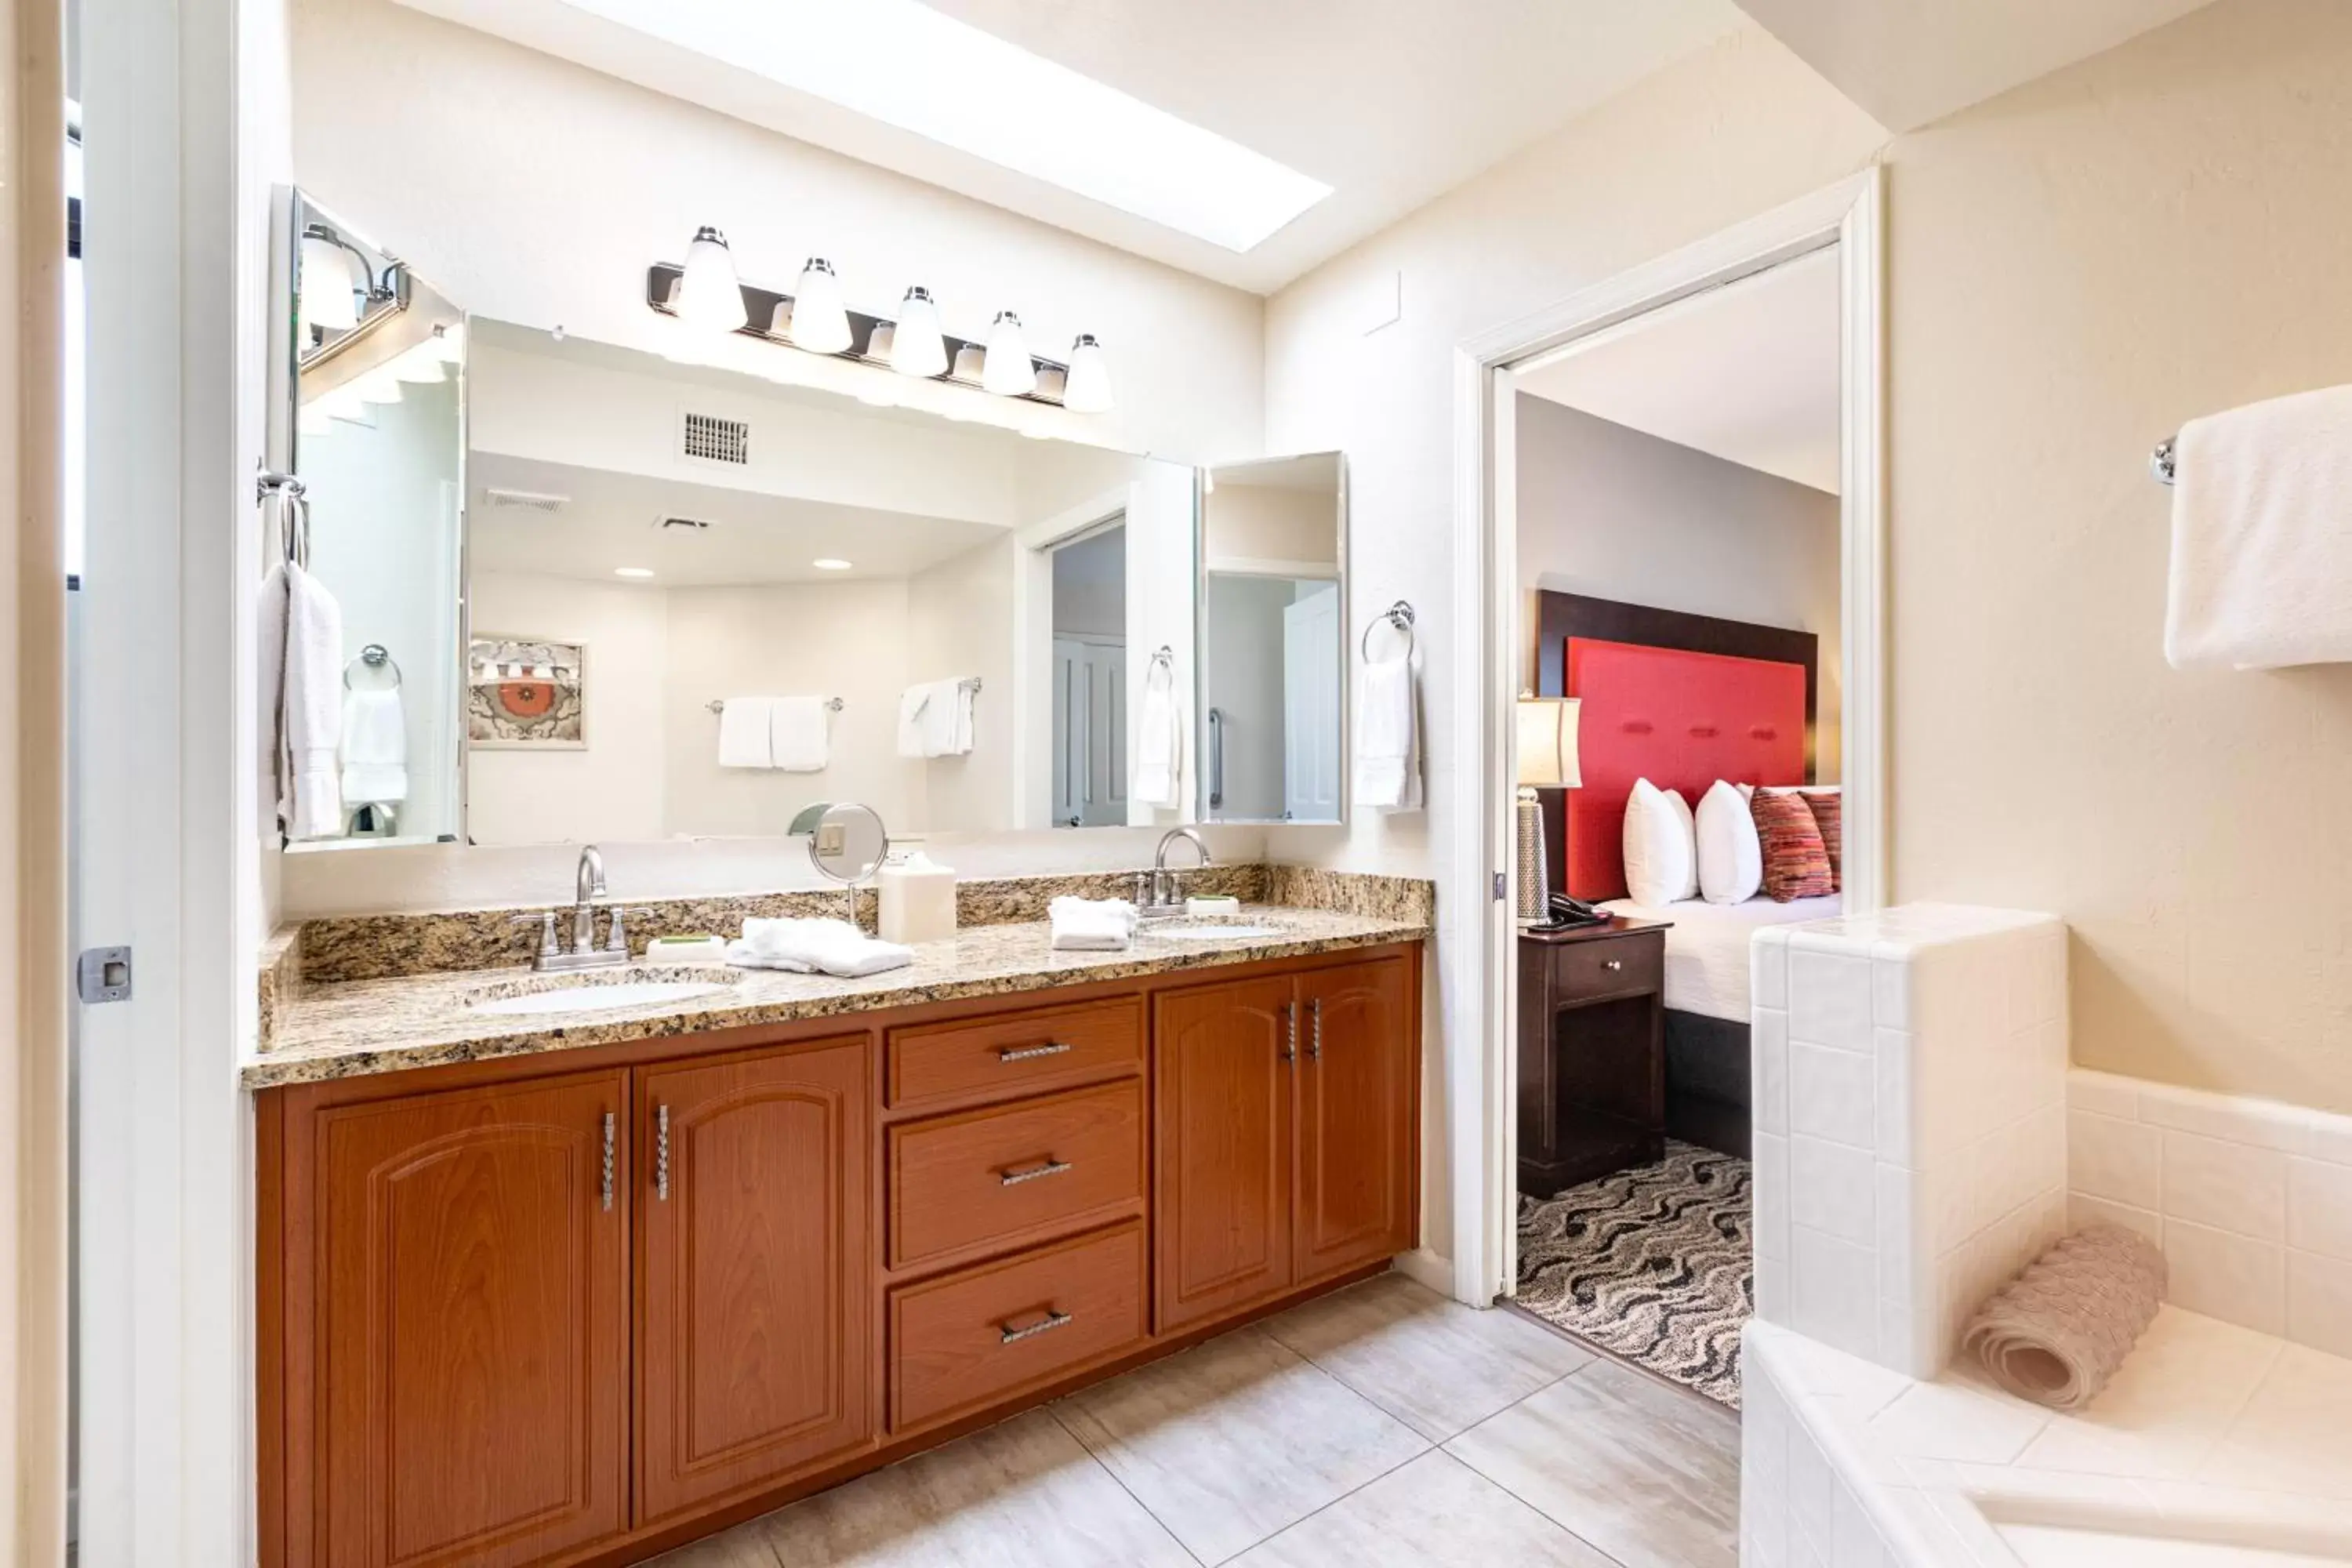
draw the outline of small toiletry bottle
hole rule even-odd
[[[878,873],[879,935],[884,940],[909,944],[951,937],[958,929],[956,878],[952,869],[931,861],[917,842],[901,841],[905,847],[896,844]]]

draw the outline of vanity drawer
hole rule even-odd
[[[1024,1094],[1121,1067],[1139,1067],[1143,1058],[1143,1010],[1140,997],[1127,996],[1098,1003],[1032,1010],[950,1024],[896,1029],[888,1036],[887,1094],[893,1109],[991,1094]]]
[[[1135,1223],[898,1290],[890,1296],[891,1426],[896,1432],[984,1406],[1025,1387],[1039,1385],[1145,1340],[1145,1243],[1142,1225]]]
[[[887,1135],[890,1266],[901,1268],[996,1240],[1052,1234],[1139,1213],[1146,1188],[1141,1079],[1132,1079],[1102,1087],[891,1128]]]
[[[1555,984],[1560,1000],[1578,1000],[1660,991],[1663,985],[1664,932],[1657,930],[1561,945],[1553,953]]]

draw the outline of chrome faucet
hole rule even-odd
[[[593,940],[596,900],[608,895],[602,852],[593,844],[582,849],[575,874],[575,902],[572,911],[572,946],[568,952],[562,947],[558,934],[556,909],[513,917],[513,923],[537,925],[540,929],[539,943],[533,958],[534,968],[543,971],[567,971],[625,964],[631,961],[622,907],[611,906],[606,942],[600,948]]]
[[[1197,829],[1188,826],[1170,829],[1158,844],[1153,869],[1148,874],[1138,873],[1139,912],[1146,918],[1167,918],[1182,914],[1184,907],[1180,871],[1171,870],[1166,863],[1171,844],[1179,840],[1188,841],[1196,851],[1196,869],[1213,865],[1213,858]]]
[[[594,900],[608,894],[605,874],[600,850],[594,844],[584,845],[575,868],[575,903],[572,918],[574,952],[590,951],[593,947]]]

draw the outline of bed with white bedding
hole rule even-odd
[[[1738,904],[1714,904],[1697,899],[1651,907],[1622,899],[1605,901],[1598,907],[1626,918],[1673,922],[1664,938],[1664,1007],[1746,1025],[1750,1021],[1749,942],[1755,931],[1765,927],[1834,918],[1842,912],[1842,898],[1831,896],[1779,902],[1760,896]]]

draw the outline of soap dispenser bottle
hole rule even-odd
[[[956,876],[952,869],[931,861],[917,841],[901,841],[890,853],[878,872],[878,934],[883,940],[905,944],[950,938],[958,929]]]

